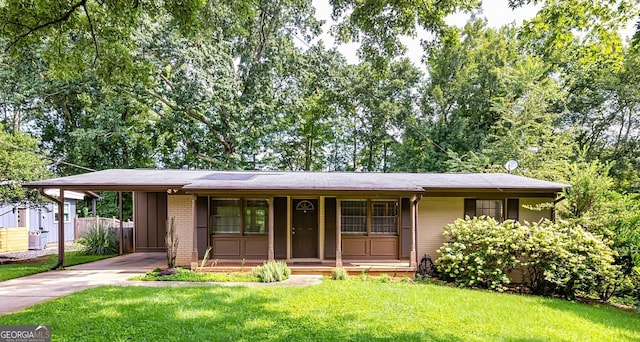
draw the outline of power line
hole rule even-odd
[[[97,170],[80,165],[66,162],[61,160],[57,160],[51,157],[46,156],[46,155],[35,152],[10,143],[6,141],[0,140],[0,144],[2,144],[11,148],[18,150],[22,152],[30,153],[39,157],[53,161],[56,164],[62,164],[77,168],[88,171],[93,172],[97,171]]]

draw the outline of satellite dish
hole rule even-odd
[[[518,162],[514,160],[509,160],[505,165],[506,170],[510,173],[515,169],[517,168],[518,164]]]

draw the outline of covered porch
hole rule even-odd
[[[175,218],[181,246],[178,252],[178,263],[185,266],[201,263],[209,250],[206,263],[233,268],[259,264],[265,261],[284,260],[292,267],[308,273],[312,268],[324,272],[322,268],[348,267],[354,271],[360,272],[369,268],[387,273],[416,269],[416,218],[419,195],[406,193],[370,194],[293,194],[286,196],[270,196],[264,193],[217,193],[179,194],[167,196],[167,218]],[[185,241],[188,235],[191,241]]]

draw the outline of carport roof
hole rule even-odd
[[[251,171],[174,170],[166,169],[110,169],[101,171],[26,183],[25,187],[36,188],[59,188],[67,190],[142,191],[164,191],[171,189],[178,191],[190,192],[223,190],[232,191],[386,191],[393,192],[458,191],[488,190],[513,191],[559,192],[570,185],[499,173],[371,173]]]

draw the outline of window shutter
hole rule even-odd
[[[511,199],[507,199],[507,219],[518,221],[519,217],[519,199],[515,198],[509,198]]]
[[[476,199],[465,199],[464,202],[464,217],[468,216],[472,218],[476,216]]]

